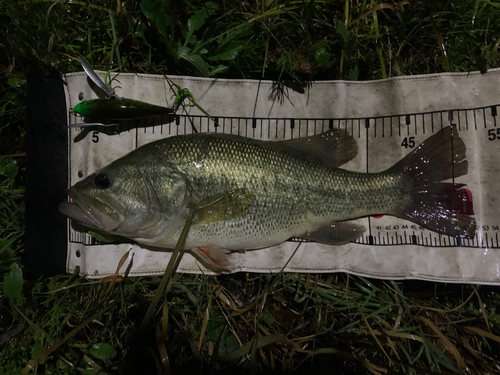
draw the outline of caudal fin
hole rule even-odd
[[[466,175],[468,171],[468,164],[465,158],[465,145],[459,137],[456,126],[452,125],[443,129],[423,142],[412,152],[391,168],[390,172],[402,174],[407,184],[411,200],[396,216],[409,220],[423,227],[442,234],[470,238],[474,238],[476,227],[476,220],[468,215],[473,215],[472,202],[461,188],[464,184],[444,183],[442,181]]]

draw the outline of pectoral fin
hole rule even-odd
[[[241,188],[230,191],[217,194],[206,198],[192,206],[195,211],[193,222],[193,224],[207,224],[235,219],[242,217],[247,211],[254,199],[254,196],[246,189]]]
[[[308,233],[300,238],[326,244],[335,245],[342,245],[354,241],[364,233],[366,229],[363,225],[347,222],[337,222],[335,223],[321,228],[313,232]]]
[[[226,250],[218,247],[212,246],[197,246],[190,251],[200,263],[208,269],[215,272],[220,273],[228,272],[230,264],[227,258],[229,252]]]

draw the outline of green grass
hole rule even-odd
[[[15,160],[8,158],[0,158],[0,226],[1,230],[0,241],[0,273],[5,272],[13,261],[17,260],[23,247],[23,243],[22,238],[24,234],[24,199],[23,201],[24,191],[22,174],[18,174],[19,167]]]
[[[402,282],[374,280],[343,274],[310,275],[281,273],[276,275],[242,273],[220,277],[174,274],[166,295],[143,330],[139,329],[161,280],[156,277],[132,278],[109,278],[95,283],[71,274],[39,279],[25,272],[21,275],[24,228],[24,149],[25,75],[32,64],[48,65],[63,73],[81,70],[77,54],[83,55],[95,69],[129,72],[279,80],[277,87],[302,87],[315,80],[332,79],[370,80],[403,75],[484,70],[500,66],[500,4],[495,1],[414,1],[388,2],[359,0],[242,2],[238,1],[107,1],[103,0],[60,2],[46,0],[0,1],[0,179],[0,277],[4,280],[0,302],[0,374],[18,374],[31,362],[31,373],[57,374],[174,373],[193,371],[200,373],[305,373],[374,374],[499,373],[500,295],[495,288],[408,281]]]
[[[391,373],[454,373],[466,363],[471,373],[494,373],[499,338],[493,334],[489,340],[471,329],[489,330],[482,314],[477,308],[479,295],[489,311],[498,305],[498,295],[493,288],[482,288],[477,295],[474,286],[450,286],[419,282],[400,283],[372,280],[344,275],[316,275],[285,274],[271,275],[238,274],[218,277],[187,275],[176,275],[167,299],[168,303],[159,310],[151,327],[141,332],[136,332],[158,283],[158,278],[130,278],[118,282],[108,295],[108,283],[90,282],[78,277],[64,276],[52,279],[25,282],[24,296],[11,305],[11,311],[20,313],[14,326],[20,323],[25,326],[24,332],[2,347],[3,369],[5,374],[18,373],[28,361],[54,345],[89,317],[94,319],[38,366],[38,373],[98,373],[83,371],[92,367],[106,373],[134,373],[134,368],[149,369],[147,373],[155,373],[160,359],[175,371],[228,371],[256,369],[260,372],[272,369],[300,373],[300,369],[311,368],[321,374],[336,370],[340,373],[368,373],[368,368],[383,374],[385,369]],[[492,313],[488,324],[493,333],[499,330],[498,317]],[[162,317],[169,317],[165,341],[158,341],[163,329]],[[101,355],[91,349],[96,346],[105,348]],[[432,328],[438,330],[447,340],[440,338]],[[253,350],[253,342],[257,346],[268,344],[257,350]]]

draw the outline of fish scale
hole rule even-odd
[[[229,226],[227,222],[198,225],[192,225],[186,243],[187,248],[199,243],[219,243],[225,248],[235,250],[244,247],[265,247],[305,233],[334,222],[377,213],[391,213],[407,201],[401,191],[401,179],[398,175],[378,174],[364,174],[329,168],[317,163],[302,159],[300,153],[276,145],[236,138],[223,137],[210,139],[202,134],[172,137],[155,143],[150,146],[173,163],[180,172],[185,175],[191,186],[194,200],[237,188],[245,188],[255,193],[255,202],[243,217],[232,220]],[[160,244],[167,247],[175,245],[182,228],[180,223],[177,230]],[[394,192],[387,194],[391,182],[396,187]]]

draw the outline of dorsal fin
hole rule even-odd
[[[357,155],[357,147],[356,140],[343,129],[332,129],[321,134],[277,142],[282,145],[306,152],[319,158],[328,166],[337,168],[351,160]]]

